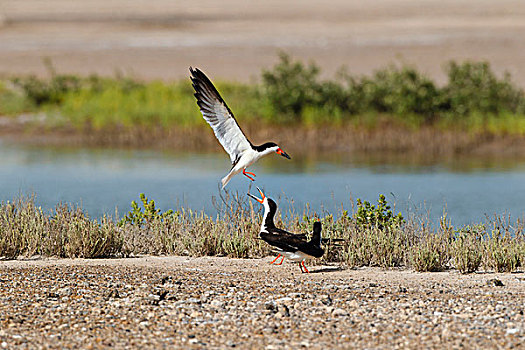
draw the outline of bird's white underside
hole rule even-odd
[[[313,258],[313,257],[300,251],[294,252],[288,252],[284,251],[277,249],[279,250],[275,250],[276,252],[281,254],[282,255],[286,258],[294,262],[300,262],[308,258]]]
[[[221,180],[223,187],[229,182],[232,177],[248,167],[257,161],[257,160],[266,155],[277,151],[278,147],[277,146],[266,149],[266,150],[262,152],[258,152],[254,150],[250,147],[242,152],[239,160],[226,176]]]

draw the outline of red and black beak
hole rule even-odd
[[[262,198],[260,199],[250,193],[248,193],[248,197],[249,196],[254,199],[258,201],[259,203],[263,204],[264,201],[266,197],[265,196],[263,192],[257,187],[257,189],[261,195]]]
[[[280,148],[278,148],[276,152],[276,153],[281,155],[282,156],[286,158],[291,159],[291,157],[285,152]]]

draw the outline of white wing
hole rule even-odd
[[[235,164],[239,159],[242,153],[246,150],[251,148],[251,144],[243,133],[230,110],[212,83],[202,71],[197,68],[194,69],[190,67],[191,78],[193,86],[196,92],[194,94],[204,119],[209,123],[214,132],[216,137],[229,155],[232,163]]]

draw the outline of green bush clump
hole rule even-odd
[[[320,100],[319,90],[320,86],[318,81],[318,77],[320,70],[318,66],[312,63],[306,66],[300,61],[293,62],[289,56],[280,52],[280,63],[274,66],[272,70],[264,70],[262,74],[263,86],[263,96],[267,98],[276,112],[281,113],[286,121],[289,117],[292,120],[298,117],[305,108],[310,105],[317,105],[324,102]]]
[[[491,222],[493,228],[484,241],[484,256],[485,254],[484,264],[487,269],[496,271],[497,272],[509,272],[516,271],[523,263],[523,256],[521,250],[524,238],[522,229],[517,230],[517,232],[513,232],[507,221],[503,218],[499,217],[495,217]]]
[[[388,204],[384,195],[380,193],[377,205],[374,205],[367,201],[362,201],[361,199],[357,199],[357,211],[355,217],[356,225],[367,228],[371,227],[375,227],[381,230],[389,231],[399,227],[405,221],[401,213],[395,215]]]
[[[419,115],[426,119],[430,119],[439,112],[439,90],[432,81],[411,67],[401,67],[391,66],[388,68],[377,71],[371,78],[362,78],[361,82],[363,93],[363,105],[360,112],[370,110],[382,113],[389,113],[399,115],[414,114]]]
[[[139,226],[150,223],[156,220],[161,220],[173,215],[177,215],[179,213],[174,213],[172,209],[167,210],[166,212],[162,213],[161,209],[156,208],[154,200],[150,200],[146,197],[144,193],[140,193],[139,197],[142,203],[144,210],[134,201],[131,202],[131,210],[123,217],[119,223],[120,227],[126,224],[136,225]]]
[[[463,116],[477,112],[483,114],[493,114],[497,115],[504,112],[521,113],[525,113],[525,97],[523,91],[512,84],[509,73],[506,72],[503,79],[498,79],[490,67],[489,62],[467,62],[460,64],[451,61],[447,66],[448,82],[441,91],[441,110],[459,116]]]
[[[105,216],[100,220],[91,220],[87,214],[80,208],[76,207],[70,207],[66,205],[57,205],[54,215],[50,219],[46,242],[43,248],[44,255],[50,255],[73,258],[77,257],[84,258],[100,258],[117,256],[121,254],[124,239],[120,231],[111,219]]]
[[[472,273],[478,270],[482,262],[483,256],[483,251],[482,238],[486,228],[482,225],[478,225],[474,226],[467,226],[457,231],[453,237],[453,240],[451,244],[451,254],[455,268],[459,270],[462,273]]]
[[[40,254],[40,245],[46,234],[46,228],[49,222],[49,218],[44,213],[42,209],[34,205],[34,198],[24,198],[22,197],[12,202],[4,202],[0,203],[0,258],[12,259],[21,256],[31,256],[36,254]]]

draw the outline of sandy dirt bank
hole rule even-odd
[[[218,258],[147,257],[137,259],[0,261],[0,347],[5,348],[174,348],[239,348],[294,349],[305,347],[316,349],[328,348],[517,348],[525,346],[524,312],[525,308],[525,277],[523,273],[509,274],[480,274],[462,275],[456,272],[430,273],[369,268],[340,270],[338,266],[310,266],[311,274],[301,274],[297,266],[290,264],[275,266],[269,265],[270,258],[259,260]]]

